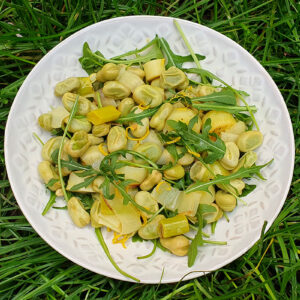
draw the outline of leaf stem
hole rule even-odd
[[[54,204],[56,199],[56,195],[55,192],[51,191],[50,198],[45,207],[42,213],[43,217],[46,214],[53,205]]]
[[[64,141],[68,131],[68,129],[72,120],[76,113],[79,99],[79,95],[77,95],[73,106],[70,114],[69,119],[64,130],[64,131],[60,145],[58,155],[58,163],[57,161],[58,167],[59,179],[61,184],[61,188],[63,192],[64,196],[64,200],[65,199],[67,203],[69,199],[67,194],[66,192],[65,185],[62,174],[62,168],[61,159],[64,143]]]
[[[150,257],[155,253],[157,246],[157,242],[156,238],[153,242],[154,245],[152,250],[148,255],[137,257],[137,259],[145,259]]]
[[[186,45],[196,65],[200,70],[201,68],[201,67],[200,63],[195,54],[193,50],[184,33],[181,27],[177,21],[177,20],[174,19],[173,22],[175,25],[182,38]]]
[[[214,241],[206,240],[202,240],[203,243],[211,244],[222,245],[227,245],[227,242],[219,241]]]
[[[232,113],[236,113],[244,111],[248,111],[249,113],[249,108],[253,113],[253,111],[256,112],[257,110],[256,106],[252,105],[254,106],[235,106],[223,105],[215,104],[199,103],[195,103],[197,104],[193,104],[192,106],[198,109],[205,110],[209,110],[224,111]],[[254,123],[254,120],[253,121]]]
[[[201,66],[199,61],[195,54],[195,53],[192,48],[185,35],[181,27],[177,21],[177,20],[173,19],[175,20],[173,21],[176,27],[182,38],[190,53],[197,67],[197,68],[201,69]],[[207,84],[208,82],[205,76],[201,77],[201,78],[204,84]]]
[[[40,138],[35,132],[33,132],[33,136],[39,141],[42,146],[44,146],[44,143]]]
[[[96,228],[95,231],[97,237],[99,242],[103,249],[107,257],[111,263],[119,273],[126,277],[127,277],[137,282],[140,282],[140,280],[127,273],[121,269],[120,268],[117,264],[113,259],[105,242],[102,233],[101,228]]]

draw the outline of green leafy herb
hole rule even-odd
[[[82,194],[76,193],[76,197],[80,198],[81,201],[84,206],[85,210],[90,210],[92,206],[94,201],[90,194]]]
[[[205,191],[209,192],[208,190],[209,186],[216,184],[230,184],[230,181],[234,179],[247,178],[251,177],[255,175],[261,178],[260,170],[268,165],[272,163],[273,159],[267,163],[263,165],[256,166],[256,165],[249,167],[251,168],[246,168],[242,167],[236,172],[227,176],[220,175],[216,175],[216,177],[212,180],[208,182],[202,182],[198,181],[186,190],[185,192],[188,193],[196,191]]]
[[[220,103],[228,105],[236,105],[236,99],[235,95],[232,90],[227,89],[223,89],[223,90],[219,92],[215,92],[211,94],[205,96],[193,98],[190,100],[193,102],[199,101],[204,103],[205,102],[211,102]]]
[[[68,131],[68,129],[73,118],[76,114],[77,108],[78,107],[79,95],[77,95],[73,106],[71,110],[70,115],[63,134],[59,148],[57,161],[58,167],[59,177],[61,185],[61,188],[63,192],[65,201],[66,200],[67,202],[69,198],[68,197],[65,189],[65,185],[62,174],[62,159],[61,161],[63,147],[64,145],[64,141]]]
[[[99,242],[103,249],[107,257],[111,263],[119,273],[120,273],[124,276],[129,278],[137,282],[140,282],[140,280],[127,273],[121,269],[120,268],[113,259],[105,242],[102,233],[101,228],[96,228],[95,231],[97,237]]]
[[[123,202],[125,205],[130,202],[139,209],[149,214],[153,213],[146,209],[134,201],[131,197],[126,191],[126,186],[127,186],[135,182],[132,180],[124,180],[124,174],[116,174],[116,167],[119,166],[117,162],[119,156],[121,155],[126,158],[126,154],[131,154],[136,157],[142,159],[156,169],[160,168],[153,162],[145,156],[135,151],[131,150],[118,150],[104,157],[101,163],[99,168],[101,173],[106,179],[102,185],[103,193],[110,198],[111,198],[109,191],[109,183],[111,183],[115,188],[119,190],[119,191],[123,197]]]
[[[203,159],[207,163],[212,163],[217,160],[219,160],[224,156],[226,151],[226,147],[224,143],[217,135],[213,134],[208,134],[211,127],[211,121],[209,118],[205,123],[202,130],[202,134],[199,134],[194,131],[183,122],[177,122],[172,120],[168,120],[167,124],[172,127],[175,131],[170,132],[168,135],[174,138],[177,137],[181,137],[180,142],[185,146],[187,150],[191,152],[198,153],[205,151],[207,152],[207,156]],[[214,136],[216,139],[216,141],[212,141],[209,136]]]
[[[234,113],[235,118],[239,120],[244,122],[247,125],[248,129],[248,130],[252,130],[254,124],[253,123],[251,116],[248,115],[244,113]],[[254,108],[253,111],[255,111]],[[251,108],[252,110],[252,105]]]
[[[136,114],[135,111],[138,109],[136,108],[133,110],[127,115],[116,120],[116,122],[123,124],[125,123],[126,124],[130,122],[136,122],[141,125],[141,120],[145,118],[151,117],[158,111],[162,104],[156,107],[144,110],[141,112]],[[182,103],[187,106],[192,105],[192,103],[189,97],[183,96],[179,94],[178,94],[166,101],[166,102],[173,103],[181,102]]]
[[[50,179],[48,183],[46,185],[47,188],[52,187],[55,183],[59,181],[60,180],[56,179],[52,178],[53,179]]]
[[[101,69],[106,62],[106,60],[103,55],[100,51],[97,51],[93,53],[89,46],[87,42],[85,42],[83,46],[83,51],[82,49],[83,54],[81,58],[79,58],[79,62],[80,62],[83,69],[89,74],[96,72]]]
[[[131,239],[131,240],[133,243],[138,242],[144,242],[144,241],[138,234],[137,232]]]
[[[188,267],[192,267],[194,263],[198,253],[198,246],[202,246],[204,242],[203,240],[202,233],[202,228],[204,227],[203,216],[206,213],[215,212],[216,208],[210,205],[204,204],[200,204],[197,211],[196,215],[198,222],[198,230],[195,236],[190,245],[188,252]]]
[[[70,191],[74,191],[78,190],[82,188],[85,188],[91,184],[98,176],[97,175],[95,176],[89,177],[87,178],[82,182],[75,185],[71,187]]]
[[[183,63],[187,62],[191,62],[194,60],[193,59],[192,55],[182,56],[181,56],[174,54],[169,45],[167,41],[163,38],[158,38],[160,47],[164,54],[167,60],[166,69],[167,69],[172,66],[176,66],[177,68],[182,69],[182,67]],[[206,59],[205,58],[205,56],[198,54],[196,54],[196,57],[200,60]]]
[[[99,175],[103,175],[102,174],[101,172],[97,171],[91,167],[91,169],[80,172],[78,172],[75,174],[79,177],[86,177],[97,174]]]
[[[184,190],[193,183],[193,182],[190,177],[189,172],[185,172],[185,176],[179,180],[172,184],[173,187],[178,189],[180,190]]]
[[[62,136],[63,134],[63,130],[60,128],[56,128],[58,129],[52,129],[51,131],[51,135],[54,136]]]
[[[245,184],[245,188],[243,190],[241,195],[240,196],[240,197],[244,197],[246,196],[254,190],[255,190],[256,186],[257,185],[253,185]]]
[[[233,114],[237,114],[243,111],[248,111],[248,108],[245,106],[240,106],[234,105],[236,106],[227,105],[216,103],[210,103],[212,104],[206,103],[193,103],[193,107],[197,108],[199,110],[203,110],[208,111],[206,110],[225,111]],[[256,112],[257,110],[256,106],[249,106],[251,110],[251,111]]]
[[[163,58],[163,55],[159,47],[158,42],[158,38],[156,37],[151,41],[143,47],[141,49],[133,50],[118,56],[110,59],[106,59],[100,51],[97,51],[93,53],[89,46],[87,42],[84,43],[83,48],[83,54],[79,61],[81,64],[83,69],[89,74],[99,71],[105,64],[110,62],[117,64],[134,64],[145,63],[153,59]],[[137,57],[130,59],[121,59],[132,55],[134,55]],[[148,49],[148,53],[143,53],[143,52]]]
[[[187,106],[191,106],[192,104],[192,102],[190,98],[186,96],[183,96],[183,95],[179,93],[181,92],[178,93],[169,99],[167,102],[169,102],[173,104],[174,103],[180,102],[184,105]]]
[[[213,80],[215,80],[223,84],[230,90],[236,94],[242,101],[245,105],[251,117],[251,118],[257,129],[258,131],[259,129],[259,128],[255,118],[253,114],[252,108],[250,107],[246,101],[243,96],[246,94],[248,95],[248,94],[242,91],[237,90],[232,87],[224,81],[212,73],[210,71],[199,68],[191,68],[189,69],[184,69],[183,71],[187,73],[192,73],[197,74],[201,76],[205,76]]]
[[[108,177],[105,177],[104,181],[103,182],[100,186],[99,188],[102,188],[103,196],[107,199],[112,200],[115,196],[115,194],[110,194],[110,181]]]
[[[123,197],[123,201],[124,205],[126,205],[130,202],[131,203],[140,210],[149,214],[153,214],[153,212],[152,212],[135,202],[127,192],[126,189],[126,185],[129,185],[122,182],[118,184],[117,185],[115,181],[110,182],[113,184],[115,188],[117,188]]]
[[[64,167],[68,168],[68,170],[73,171],[91,171],[93,170],[91,166],[87,165],[85,166],[81,164],[76,161],[69,155],[68,157],[69,159],[68,161],[64,160],[61,160],[61,166]],[[58,154],[59,150],[57,149],[53,151],[53,152],[51,155],[51,159],[56,163],[58,163]],[[81,174],[77,176],[88,176],[86,175],[81,175],[87,173],[78,173]]]
[[[132,111],[126,116],[122,117],[115,121],[122,124],[132,122],[136,122],[141,125],[142,124],[141,121],[142,119],[150,117],[154,115],[158,110],[160,106],[154,108],[143,110],[142,112],[135,114],[135,112],[137,108]]]
[[[51,191],[50,192],[50,196],[49,200],[46,205],[42,213],[43,216],[48,212],[51,207],[52,207],[56,200],[56,196],[55,192]]]
[[[171,155],[174,159],[174,164],[176,164],[179,158],[179,155],[176,148],[175,144],[170,144],[165,147],[166,149]]]

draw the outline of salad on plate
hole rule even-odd
[[[39,174],[50,193],[50,198],[44,210],[43,215],[54,205],[56,197],[64,197],[70,217],[77,227],[92,226],[107,256],[118,271],[134,280],[139,280],[120,269],[111,256],[101,232],[102,228],[113,231],[113,244],[121,243],[125,249],[128,239],[135,241],[144,240],[153,242],[153,250],[147,255],[138,259],[145,259],[153,255],[158,247],[177,256],[188,256],[188,267],[192,266],[196,260],[198,247],[208,243],[224,245],[227,241],[212,241],[202,228],[210,226],[213,235],[219,219],[224,218],[229,219],[228,214],[244,201],[240,199],[255,189],[255,185],[248,184],[246,180],[254,176],[263,179],[260,170],[269,164],[256,166],[257,154],[253,151],[263,143],[263,136],[254,117],[257,108],[246,103],[247,92],[235,89],[209,71],[202,68],[199,62],[206,57],[194,53],[176,20],[176,26],[190,52],[189,56],[180,56],[174,53],[166,40],[157,36],[143,47],[109,59],[105,58],[100,51],[92,52],[87,43],[83,44],[83,55],[79,60],[88,77],[69,77],[55,85],[54,95],[61,98],[61,105],[39,116],[38,123],[42,128],[52,133],[52,137],[42,145],[42,160],[38,167]],[[185,67],[187,62],[194,62],[195,66],[191,68]]]

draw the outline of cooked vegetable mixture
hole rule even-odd
[[[114,232],[113,243],[121,243],[125,249],[128,238],[154,241],[153,254],[157,246],[178,256],[188,256],[188,265],[193,266],[197,255],[197,248],[205,243],[226,244],[225,242],[207,240],[207,235],[201,231],[209,223],[213,232],[218,220],[235,209],[240,200],[256,187],[242,181],[255,175],[261,178],[260,169],[266,165],[256,166],[257,154],[253,151],[263,143],[263,137],[254,118],[255,106],[249,106],[244,99],[247,93],[236,90],[208,71],[201,68],[199,61],[205,57],[194,54],[185,38],[192,55],[182,57],[174,54],[164,38],[157,37],[142,48],[107,60],[99,51],[93,53],[86,42],[83,47],[83,55],[79,61],[90,76],[68,78],[56,84],[54,94],[61,99],[62,105],[38,117],[39,125],[54,135],[42,146],[42,160],[38,167],[39,174],[52,194],[43,214],[54,204],[56,196],[64,196],[70,217],[76,226],[81,227],[90,225],[96,229],[96,233],[107,255],[117,269],[124,275],[137,280],[118,268],[109,253],[99,228],[104,227]],[[185,69],[183,63],[195,60],[197,68]],[[198,75],[198,81],[190,80],[187,75],[192,73]],[[213,79],[221,85],[212,85]]]

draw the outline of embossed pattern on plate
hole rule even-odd
[[[153,257],[140,261],[136,257],[148,254],[154,245],[150,242],[136,243],[129,242],[126,250],[120,245],[111,245],[112,234],[104,230],[104,236],[113,257],[121,268],[140,279],[144,283],[159,283],[163,271],[162,283],[179,281],[187,272],[198,271],[188,275],[184,279],[190,279],[224,266],[246,252],[257,240],[264,221],[268,221],[268,228],[280,211],[288,191],[292,176],[294,159],[294,139],[289,115],[281,94],[268,74],[250,54],[234,42],[222,35],[208,28],[189,22],[180,20],[181,25],[196,52],[206,55],[206,59],[201,63],[203,67],[215,73],[236,88],[244,90],[250,94],[249,103],[256,105],[259,110],[256,116],[264,137],[264,144],[258,149],[259,165],[274,157],[274,163],[262,172],[268,181],[251,180],[259,187],[245,199],[247,206],[240,203],[234,212],[228,214],[230,219],[229,223],[222,219],[217,225],[216,232],[211,239],[229,242],[227,246],[219,246],[207,245],[201,248],[195,264],[192,268],[187,268],[187,257],[176,257],[158,249]],[[35,67],[26,79],[16,97],[8,119],[5,137],[5,153],[7,169],[12,188],[19,205],[27,219],[42,238],[61,254],[78,264],[97,273],[123,280],[129,280],[117,272],[109,262],[97,240],[91,227],[80,229],[73,225],[66,211],[51,209],[44,218],[41,213],[49,197],[37,171],[38,164],[41,160],[41,147],[31,134],[35,132],[45,141],[49,138],[49,134],[39,128],[37,121],[39,115],[50,110],[50,106],[57,106],[60,100],[53,95],[54,85],[68,76],[80,76],[85,75],[78,61],[83,43],[87,41],[93,51],[99,49],[107,58],[141,46],[157,34],[166,38],[176,53],[184,55],[189,54],[170,18],[137,16],[112,19],[88,27],[71,36],[48,53]],[[59,200],[58,205],[64,205],[63,200]]]

